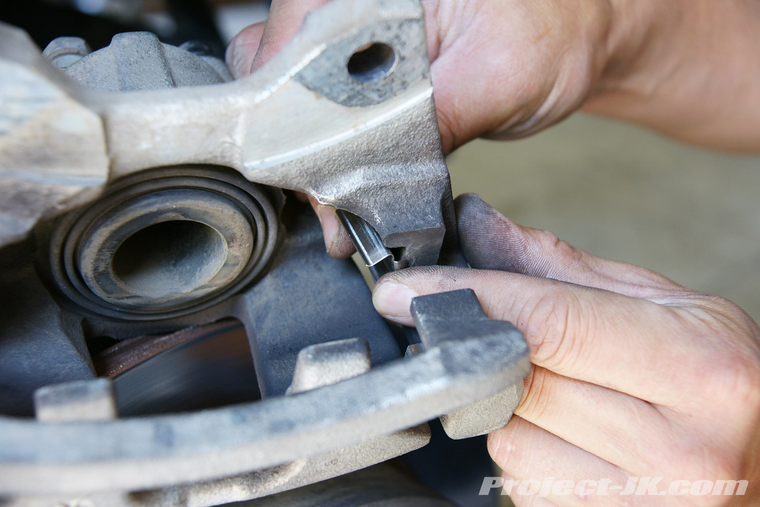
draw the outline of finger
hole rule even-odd
[[[559,506],[590,505],[616,505],[622,499],[615,494],[605,495],[590,494],[591,484],[582,483],[582,488],[566,487],[558,481],[570,481],[575,486],[582,481],[608,479],[612,485],[625,485],[629,475],[619,468],[571,444],[515,415],[506,427],[490,434],[488,438],[488,449],[492,458],[505,474],[520,483],[511,485],[505,480],[505,490],[515,502],[525,502],[529,496],[539,496],[552,504]]]
[[[695,448],[688,440],[684,441],[684,433],[680,430],[674,431],[672,422],[654,406],[637,398],[599,386],[561,376],[541,367],[535,367],[525,380],[525,387],[522,398],[514,413],[525,420],[598,457],[634,475],[644,476],[656,469],[660,475],[669,476],[681,474],[681,478],[699,476],[703,468],[701,461],[703,447]],[[647,441],[646,447],[638,444]]]
[[[335,258],[341,259],[350,257],[355,251],[353,243],[347,232],[338,219],[334,208],[319,203],[311,197],[308,197],[309,202],[317,215],[322,227],[326,249],[329,255]]]
[[[414,325],[409,310],[412,297],[467,288],[474,289],[485,312],[490,318],[510,321],[523,332],[529,345],[532,362],[562,375],[614,389],[660,405],[667,405],[677,400],[704,399],[704,385],[693,381],[724,367],[715,363],[714,345],[693,338],[696,324],[684,318],[678,310],[606,291],[512,273],[435,266],[423,268],[411,268],[387,275],[379,280],[372,295],[375,308],[385,317],[405,325]]]
[[[244,29],[233,38],[226,51],[225,57],[227,64],[235,78],[239,78],[244,76],[250,74],[252,63],[260,45],[266,22],[261,22],[249,26]]]
[[[471,266],[478,269],[499,270],[558,280],[611,291],[634,297],[658,297],[667,294],[683,292],[683,287],[658,274],[643,268],[593,256],[562,241],[555,234],[545,231],[523,227],[509,220],[474,194],[463,194],[455,200],[459,235],[464,255]]]
[[[319,6],[326,4],[330,0],[274,0],[271,5],[269,16],[262,36],[260,45],[252,63],[252,70],[258,69],[268,61],[296,34],[307,14]]]

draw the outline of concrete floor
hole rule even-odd
[[[550,230],[568,242],[598,256],[637,264],[658,272],[688,287],[728,298],[743,307],[757,322],[760,317],[760,158],[710,152],[671,141],[644,129],[587,115],[577,114],[559,125],[528,139],[508,142],[474,141],[456,151],[448,159],[455,194],[474,191],[509,218],[524,225]]]

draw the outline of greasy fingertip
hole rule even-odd
[[[327,245],[327,251],[330,256],[339,259],[344,259],[349,257],[356,252],[353,242],[342,224],[338,223],[338,230],[336,235],[334,236],[331,244]]]
[[[322,227],[325,245],[328,253],[338,233],[339,226],[339,222],[332,208],[318,203],[314,208]]]
[[[534,264],[543,257],[531,255],[531,240],[525,229],[509,220],[475,194],[464,194],[455,199],[458,227],[458,232],[464,255],[470,265],[475,268],[515,272],[541,277],[546,268],[541,262]]]
[[[666,278],[645,269],[596,257],[570,245],[549,231],[524,227],[509,220],[475,194],[464,194],[455,200],[458,234],[462,251],[469,265],[474,268],[483,270],[504,271],[535,277],[548,278],[584,286],[602,289],[630,296],[648,298],[666,291],[681,291],[681,287]]]
[[[308,198],[318,217],[322,227],[326,251],[331,256],[335,258],[342,259],[350,257],[355,251],[353,244],[348,234],[340,222],[337,216],[334,208],[320,204],[312,198]]]
[[[466,269],[441,266],[423,267],[410,268],[385,275],[376,284],[373,296],[373,302],[377,311],[386,318],[405,325],[413,325],[410,313],[411,298],[419,296],[471,287],[473,278],[477,276],[475,271]]]

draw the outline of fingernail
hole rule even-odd
[[[377,286],[374,291],[373,298],[373,302],[376,309],[380,314],[388,318],[401,318],[410,316],[410,307],[412,298],[417,297],[417,293],[407,285],[391,281],[386,281]]]
[[[322,226],[324,239],[326,250],[329,253],[338,235],[339,229],[339,223],[337,217],[331,209],[321,205],[317,207],[317,216]]]

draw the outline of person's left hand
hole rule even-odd
[[[638,48],[628,48],[622,41],[639,39],[633,34],[643,31],[652,36],[649,21],[652,9],[641,5],[641,0],[625,0],[637,4],[637,23],[632,23],[627,9],[617,10],[622,3],[605,0],[448,0],[422,0],[430,71],[442,145],[445,154],[478,135],[500,140],[523,137],[554,124],[577,109],[590,97],[607,88],[603,78],[605,69],[614,68],[614,81],[619,83],[625,57],[616,53],[637,54]],[[273,0],[268,21],[245,28],[232,41],[227,51],[227,61],[235,77],[242,77],[261,68],[292,38],[309,12],[325,4],[328,0]],[[353,253],[353,245],[331,208],[319,204],[311,197],[311,202],[322,224],[327,250],[334,257],[345,257]],[[647,0],[646,4],[669,8],[669,3]]]
[[[608,479],[624,487],[628,477],[663,477],[657,489],[665,492],[674,481],[749,479],[751,488],[744,497],[712,496],[617,496],[621,491],[610,491],[608,496],[584,496],[576,490],[568,496],[512,497],[517,505],[600,505],[737,505],[755,500],[760,480],[760,328],[744,311],[725,299],[685,289],[671,280],[642,268],[594,257],[559,240],[554,234],[515,225],[473,194],[457,198],[459,235],[470,269],[442,267],[412,268],[381,277],[374,291],[374,305],[383,316],[405,325],[413,325],[409,305],[414,296],[466,288],[474,289],[488,317],[510,321],[524,333],[529,344],[533,371],[526,379],[523,397],[508,426],[489,435],[489,452],[506,475],[517,480],[569,479],[574,481]]]

